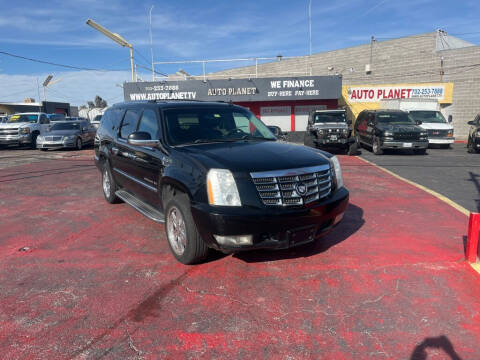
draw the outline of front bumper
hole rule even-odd
[[[429,142],[428,140],[416,141],[400,141],[392,140],[394,141],[387,140],[389,141],[384,141],[381,146],[382,149],[427,149],[428,147]]]
[[[0,135],[0,144],[3,145],[11,145],[30,144],[31,142],[31,134],[27,134],[23,135]]]
[[[75,147],[75,144],[73,140],[71,141],[61,141],[53,142],[55,141],[42,142],[38,142],[37,140],[37,148],[40,149],[54,149],[67,148],[71,148]]]
[[[430,138],[430,136],[428,140],[430,144],[453,144],[455,140],[455,138],[453,137],[435,138]]]
[[[342,218],[349,201],[349,191],[343,187],[326,199],[317,203],[312,203],[310,207],[292,209],[272,206],[255,209],[249,208],[230,208],[226,207],[218,208],[205,204],[196,203],[191,206],[192,214],[198,230],[203,239],[209,246],[221,251],[228,252],[257,249],[284,249],[313,241],[330,231]],[[253,235],[253,245],[229,246],[221,245],[215,240],[214,235],[230,236],[241,235]]]
[[[326,138],[318,138],[314,139],[314,141],[318,146],[337,147],[345,147],[354,142],[355,142],[355,138],[340,138],[336,139]]]

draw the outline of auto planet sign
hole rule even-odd
[[[290,77],[212,80],[189,80],[154,82],[136,82],[124,84],[124,97],[126,101],[149,100],[189,100],[247,102],[254,101],[321,99],[339,99],[341,95],[341,77],[335,76],[311,76],[307,77]]]
[[[372,86],[350,87],[348,89],[348,100],[350,103],[355,102],[378,102],[382,100],[403,99],[435,99],[439,101],[443,100],[445,95],[445,85],[440,84],[438,85],[428,85],[424,86],[420,85],[416,86]]]

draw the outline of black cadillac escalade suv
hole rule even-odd
[[[425,154],[428,146],[428,135],[426,131],[419,126],[421,122],[412,120],[405,111],[398,110],[364,110],[358,116],[354,127],[357,143],[361,146],[371,147],[374,154],[379,155],[383,154],[383,149],[411,149],[416,154]]]
[[[262,122],[246,109],[232,104],[203,102],[133,102],[117,104],[109,108],[104,114],[95,139],[95,161],[102,174],[102,186],[105,198],[111,204],[121,199],[154,221],[165,222],[166,235],[173,255],[184,264],[200,262],[205,258],[210,247],[226,252],[263,248],[281,249],[313,241],[333,228],[342,218],[348,203],[349,193],[343,185],[341,169],[337,158],[323,151],[277,141],[275,137]]]

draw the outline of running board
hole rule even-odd
[[[156,209],[150,205],[144,202],[128,192],[124,190],[118,190],[115,194],[116,196],[131,206],[145,216],[150,219],[158,223],[164,223],[165,219],[164,214]]]

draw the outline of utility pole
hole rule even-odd
[[[310,74],[311,77],[312,73],[312,63],[311,59],[312,53],[312,19],[311,21],[312,15],[311,17],[312,13],[311,10],[312,2],[313,1],[309,0],[309,7],[308,11],[309,21],[309,52]]]
[[[154,7],[154,5],[152,5],[149,12],[149,20],[150,24],[149,29],[150,38],[151,56],[152,77],[152,80],[155,81],[154,59],[153,53],[153,49],[152,30],[152,11]]]
[[[441,56],[440,63],[440,82],[443,82],[444,68],[444,58],[445,57]]]

